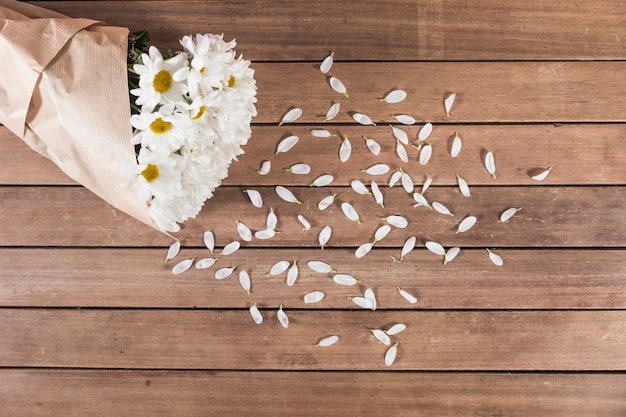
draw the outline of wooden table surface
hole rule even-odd
[[[149,29],[155,45],[177,48],[177,39],[187,33],[221,33],[238,41],[237,50],[253,61],[258,87],[258,112],[246,154],[232,166],[230,176],[198,216],[176,235],[184,246],[177,259],[210,257],[202,238],[204,231],[214,231],[218,247],[238,239],[234,221],[242,221],[255,230],[263,228],[270,208],[278,214],[280,234],[271,240],[252,240],[208,270],[193,269],[175,277],[163,259],[172,240],[116,210],[70,179],[0,126],[0,416],[8,416],[552,416],[626,416],[626,211],[626,2],[619,0],[564,2],[558,0],[494,1],[359,0],[355,1],[32,1],[73,17],[88,17],[134,30]],[[446,204],[456,215],[446,216],[424,207],[412,207],[413,199],[399,186],[387,187],[390,174],[374,177],[361,171],[378,162],[409,173],[419,190],[428,176],[434,181],[423,196]],[[420,166],[416,147],[408,146],[408,164],[396,157],[391,114],[412,114],[419,123],[403,127],[413,142],[424,122],[433,122],[431,162]],[[395,228],[362,259],[353,254],[391,214],[407,216],[409,227]],[[385,347],[368,330],[406,323],[407,330],[391,338],[398,343],[398,357],[391,367],[384,364]],[[317,273],[306,267],[309,260],[321,260],[362,281],[350,288],[332,283],[332,273]],[[318,65],[331,50],[336,60],[330,72],[347,86],[348,99],[332,91]],[[371,195],[357,195],[348,185],[353,179],[381,184],[386,207],[378,206]],[[423,246],[429,240],[462,248],[458,258],[446,265]],[[297,261],[299,276],[294,286],[286,286],[285,275],[265,275],[278,260]],[[376,311],[362,310],[347,298],[360,295],[372,287],[379,303]],[[396,87],[408,91],[407,100],[394,105],[377,100]],[[277,143],[288,134],[301,137],[293,151],[275,155]],[[273,192],[276,185],[288,186],[303,204],[284,203]],[[401,263],[393,262],[407,237],[416,236],[418,245]],[[340,202],[351,202],[360,213],[361,224],[351,222],[341,213]],[[277,125],[290,107],[302,107],[303,115],[295,124]],[[479,223],[467,233],[454,233],[462,217],[476,215]],[[348,162],[339,162],[338,149],[345,134],[354,149]],[[242,269],[252,276],[252,293],[247,296],[235,278]],[[325,224],[333,227],[333,236],[323,251],[316,237]],[[370,115],[378,126],[360,126],[350,118],[352,111]],[[245,189],[257,189],[265,199],[262,209],[250,205]],[[298,176],[283,170],[298,162],[311,164],[312,173]],[[495,155],[497,179],[487,173],[482,160],[489,150]],[[362,135],[377,139],[383,149],[378,157],[367,151]],[[322,303],[304,304],[303,295],[317,289],[327,293]],[[322,117],[332,102],[341,103],[341,114],[325,124]],[[218,281],[212,276],[217,267],[237,267],[233,276]],[[329,187],[308,187],[322,173],[336,177]],[[257,302],[265,323],[254,325],[247,308]],[[497,218],[508,207],[523,207],[510,221],[501,224]],[[464,147],[456,159],[448,153],[456,131]],[[317,209],[318,200],[337,193],[336,203],[323,212]],[[289,328],[282,328],[275,315],[281,304],[290,317]],[[444,111],[443,100],[451,91],[458,95],[449,117]],[[327,335],[339,335],[339,343],[325,348],[314,344]],[[460,195],[456,174],[470,183],[471,197]],[[338,136],[315,139],[309,130],[324,127]],[[554,167],[545,181],[533,181],[530,176],[547,167]],[[397,285],[418,297],[412,305],[397,294]],[[503,257],[503,267],[490,263],[485,247]],[[264,177],[256,173],[264,159],[272,162],[272,171]],[[313,224],[304,232],[295,217],[301,213]]]

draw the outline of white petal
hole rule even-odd
[[[310,173],[311,171],[311,167],[307,164],[303,163],[299,163],[291,166],[286,170],[294,174],[301,175],[305,175]]]
[[[270,239],[276,236],[279,233],[275,230],[270,229],[266,229],[264,230],[256,231],[255,234],[255,238],[264,240],[266,239]]]
[[[355,253],[355,257],[360,258],[361,258],[371,251],[373,247],[373,243],[372,242],[368,242],[361,245],[356,249]]]
[[[371,300],[364,297],[350,297],[350,300],[358,306],[365,309],[372,309],[373,305]]]
[[[259,191],[250,189],[243,190],[248,196],[250,200],[254,207],[261,208],[263,204],[263,200],[261,195]]]
[[[299,221],[303,226],[303,231],[306,231],[310,229],[311,227],[310,223],[308,221],[304,216],[300,215],[297,216],[297,217]]]
[[[210,267],[216,263],[218,259],[219,258],[203,258],[201,259],[195,263],[195,268],[198,269],[206,269]]]
[[[319,302],[324,299],[325,295],[325,293],[321,291],[314,291],[309,293],[304,296],[304,302],[307,303],[315,303]]]
[[[286,137],[279,142],[277,146],[276,153],[276,154],[288,152],[290,150],[298,143],[300,137],[293,135]]]
[[[390,127],[395,138],[399,141],[405,145],[408,145],[409,142],[407,133],[403,130],[392,125],[390,125]]]
[[[256,305],[251,306],[249,309],[250,314],[256,324],[261,324],[263,321],[263,317],[259,310]]]
[[[418,134],[418,141],[421,142],[425,141],[430,135],[432,132],[433,127],[431,123],[426,123],[420,130]]]
[[[456,97],[456,94],[454,93],[450,93],[446,98],[444,102],[445,109],[447,117],[448,116],[450,116],[450,112]]]
[[[392,117],[398,121],[400,123],[406,125],[412,125],[416,123],[416,120],[412,116],[404,114],[400,114],[398,115],[393,115]]]
[[[277,317],[280,323],[284,328],[288,328],[289,324],[289,320],[287,315],[284,311],[282,306],[282,304],[277,312]]]
[[[248,226],[241,222],[237,221],[236,220],[236,224],[238,233],[242,240],[247,241],[251,241],[252,239],[252,233]]]
[[[500,222],[506,222],[516,213],[522,209],[521,207],[518,208],[514,207],[506,210],[501,214],[500,218]]]
[[[350,203],[344,202],[341,206],[342,211],[346,217],[350,220],[355,222],[360,223],[360,220],[358,212],[356,210]]]
[[[432,241],[427,241],[425,244],[426,248],[433,253],[437,255],[444,256],[446,252],[443,246],[440,244],[436,242]]]
[[[177,263],[172,269],[172,273],[176,275],[180,274],[190,269],[193,263],[193,259],[186,259]]]
[[[340,103],[333,103],[329,108],[325,116],[324,122],[331,120],[338,115],[338,114],[340,110]]]
[[[455,259],[456,257],[460,252],[460,248],[458,247],[453,247],[449,249],[448,249],[445,254],[443,263],[445,265]]]
[[[334,60],[334,52],[330,52],[332,53],[326,57],[325,57],[320,66],[320,71],[324,74],[328,73],[330,70],[333,64]]]
[[[408,222],[406,218],[402,216],[396,215],[390,215],[383,220],[385,220],[390,224],[395,227],[400,228],[405,228],[408,226]]]
[[[406,255],[407,256],[415,247],[416,243],[416,238],[415,236],[411,236],[406,240],[401,251],[400,261],[402,261]]]
[[[214,252],[215,240],[213,232],[209,231],[205,231],[203,237],[205,246],[208,248],[211,253],[213,253]]]
[[[295,283],[299,275],[299,269],[296,261],[294,261],[288,272],[287,277],[287,285],[292,287]]]
[[[538,174],[534,175],[531,177],[533,180],[540,181],[544,180],[552,170],[552,167],[549,167],[549,168]]]
[[[392,188],[397,182],[401,180],[403,172],[404,171],[401,170],[394,172],[391,177],[389,183],[389,187]]]
[[[432,183],[433,179],[432,177],[428,177],[422,186],[420,193],[421,194],[423,195],[428,189]]]
[[[458,133],[459,132],[455,132],[455,137],[454,137],[450,153],[452,157],[457,157],[459,154],[462,148],[462,141]]]
[[[364,139],[367,147],[372,154],[376,156],[380,153],[381,149],[380,145],[374,139],[364,136],[363,137]]]
[[[404,190],[408,193],[411,194],[414,190],[414,183],[411,177],[405,172],[403,172],[401,178],[402,185]]]
[[[295,121],[301,117],[302,113],[302,109],[296,107],[291,109],[284,115],[279,124],[279,126],[285,123],[290,123]]]
[[[395,362],[397,354],[397,350],[398,342],[396,342],[386,351],[384,359],[385,363],[386,366],[390,366]]]
[[[318,204],[318,209],[320,210],[324,210],[334,203],[334,199],[335,201],[336,194],[335,194],[324,197]]]
[[[372,305],[371,309],[374,310],[376,309],[377,305],[377,301],[374,293],[372,289],[368,288],[369,289],[366,289],[364,293],[364,297],[370,301]]]
[[[338,78],[334,77],[330,77],[329,82],[330,85],[333,90],[345,96],[345,97],[349,97],[345,86]]]
[[[290,190],[282,186],[276,186],[275,189],[276,193],[279,197],[285,201],[292,203],[301,204],[301,203]]]
[[[467,183],[463,178],[458,175],[457,174],[457,179],[459,188],[462,195],[466,197],[470,197],[471,193],[469,187]]]
[[[181,244],[180,245],[180,241],[175,241],[177,242],[172,243],[168,249],[165,259],[166,263],[173,258],[179,253]]]
[[[364,172],[370,175],[382,175],[387,173],[390,169],[388,165],[384,164],[380,163],[382,164],[375,164],[364,170]]]
[[[496,169],[494,157],[492,152],[487,152],[487,153],[485,157],[485,166],[487,170],[495,180],[496,176]]]
[[[370,193],[366,186],[359,180],[352,180],[350,185],[353,190],[359,194],[364,195],[366,195],[370,194]]]
[[[361,281],[350,275],[346,274],[337,274],[333,277],[333,281],[338,284],[346,286],[352,286],[357,284],[361,282]]]
[[[397,290],[400,295],[407,301],[412,304],[414,304],[418,302],[417,298],[408,292],[404,290],[397,286]],[[396,334],[394,333],[388,333],[392,330],[391,329],[386,333],[391,334]]]
[[[236,268],[237,267],[225,267],[218,269],[215,273],[215,278],[219,280],[225,279],[225,278],[229,277]]]
[[[345,162],[350,158],[352,151],[351,143],[350,142],[346,135],[344,135],[344,138],[340,146],[339,153],[339,158],[341,162]]]
[[[278,219],[273,209],[274,208],[271,208],[266,220],[266,229],[270,230],[274,230],[276,228],[278,221]]]
[[[282,260],[275,263],[267,274],[267,276],[273,276],[278,275],[284,272],[289,268],[290,264],[290,262],[285,260]]]
[[[424,146],[421,149],[419,157],[419,161],[420,165],[426,165],[429,161],[432,155],[432,144],[428,144]]]
[[[240,242],[236,241],[232,241],[234,242],[231,242],[225,246],[220,254],[221,255],[226,256],[235,253],[240,247]]]
[[[339,340],[338,336],[332,335],[334,336],[329,336],[322,339],[314,346],[324,347],[327,347],[335,344]]]
[[[328,273],[335,272],[335,270],[328,264],[322,261],[320,261],[312,260],[307,263],[308,267],[314,271],[320,273]]]
[[[406,329],[406,325],[405,325],[401,323],[397,323],[392,326],[387,330],[384,332],[389,335],[395,335],[400,333]]]
[[[380,342],[386,345],[390,345],[391,344],[391,340],[387,334],[387,333],[380,329],[370,329],[370,330],[376,339]]]
[[[378,242],[385,238],[390,232],[392,228],[388,225],[384,225],[379,227],[376,231],[374,236],[375,242]]]
[[[371,186],[372,193],[377,204],[382,207],[384,208],[384,197],[382,193],[379,188],[378,184],[376,182],[372,181]]]
[[[249,296],[250,293],[251,287],[251,282],[249,274],[245,271],[241,270],[239,274],[239,282],[241,286],[246,292]]]
[[[432,208],[436,210],[437,212],[441,214],[453,216],[453,215],[447,207],[441,203],[437,202],[432,202],[431,204]]]
[[[327,175],[322,175],[315,179],[309,186],[313,186],[320,187],[326,186],[330,184],[334,181],[334,177],[332,175],[326,174]]]
[[[493,264],[494,264],[497,266],[502,266],[503,264],[503,260],[500,256],[493,252],[488,249],[485,250],[488,252],[489,257]]]
[[[398,103],[402,101],[407,97],[407,93],[403,90],[402,90],[396,89],[398,90],[393,90],[390,92],[383,98],[380,100],[389,103]]]
[[[422,194],[418,193],[413,193],[413,196],[414,200],[418,203],[413,207],[422,206],[430,207],[430,206],[426,199]]]
[[[460,233],[465,232],[471,229],[475,224],[477,220],[478,219],[474,216],[467,216],[462,220],[457,229],[457,233]]]
[[[271,161],[266,160],[262,162],[261,167],[257,172],[261,175],[266,175],[270,172],[271,168]]]
[[[330,239],[332,235],[332,229],[331,227],[327,225],[322,228],[319,234],[318,240],[322,249],[323,249]]]
[[[375,124],[370,117],[364,114],[360,113],[355,113],[351,116],[356,122],[362,125],[375,125]]]
[[[400,141],[397,141],[396,150],[396,152],[398,156],[404,163],[408,163],[408,155],[405,147],[404,147]]]
[[[331,132],[325,129],[311,129],[310,134],[311,132],[312,136],[320,138],[326,138],[334,136]]]

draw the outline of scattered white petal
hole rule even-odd
[[[266,229],[271,230],[277,229],[276,228],[278,222],[278,219],[273,209],[274,208],[271,208],[266,220]]]
[[[372,306],[371,309],[374,310],[377,308],[377,301],[374,293],[372,289],[370,288],[369,288],[364,291],[364,297],[370,301]]]
[[[515,214],[523,208],[520,207],[513,207],[506,210],[501,214],[500,218],[500,222],[506,222]]]
[[[412,116],[404,114],[400,114],[398,115],[393,115],[391,116],[395,119],[400,123],[406,125],[412,125],[416,123],[416,120]]]
[[[446,252],[443,246],[440,244],[436,242],[432,241],[426,241],[425,244],[426,248],[433,253],[437,255],[444,256]]]
[[[422,186],[420,193],[421,194],[423,195],[428,189],[432,183],[433,179],[432,177],[428,177]]]
[[[338,336],[332,335],[334,336],[329,336],[322,339],[314,346],[324,347],[327,347],[335,344],[339,340]]]
[[[278,196],[285,201],[292,203],[301,204],[301,200],[300,202],[291,191],[286,188],[282,186],[275,186],[275,191]]]
[[[340,110],[340,103],[333,103],[329,108],[325,116],[324,122],[331,120],[337,116]]]
[[[532,176],[531,178],[534,180],[539,181],[543,181],[548,175],[551,172],[552,168],[553,167],[549,167],[549,168],[538,174]]]
[[[297,216],[297,217],[299,221],[303,226],[303,231],[306,231],[310,229],[311,228],[311,224],[309,222],[304,216],[300,215]]]
[[[339,158],[341,162],[345,162],[350,158],[352,151],[351,143],[348,138],[345,134],[344,137],[340,146],[339,153]]]
[[[432,202],[431,204],[432,208],[436,211],[441,214],[453,216],[453,214],[446,206],[441,203],[437,202]]]
[[[352,118],[358,123],[362,125],[375,125],[375,124],[370,117],[364,114],[360,113],[352,113]]]
[[[456,93],[452,93],[448,95],[445,100],[444,103],[446,114],[449,118],[450,114],[450,112],[456,97]]]
[[[267,175],[271,170],[271,161],[267,160],[266,160],[262,162],[261,167],[257,172],[261,175]]]
[[[280,126],[285,123],[290,123],[295,121],[301,117],[302,113],[302,109],[297,107],[290,109],[283,117],[278,125]]]
[[[330,239],[332,235],[332,229],[331,227],[327,225],[322,228],[319,234],[318,240],[321,247],[323,249]]]
[[[261,324],[263,321],[263,317],[256,304],[252,306],[249,309],[250,314],[256,324]]]
[[[307,303],[316,303],[322,301],[325,297],[325,293],[321,291],[314,291],[309,293],[304,296],[304,302]]]
[[[239,274],[239,282],[241,286],[246,292],[249,295],[251,291],[251,281],[250,276],[247,272],[242,270]]]
[[[264,240],[266,239],[270,239],[274,237],[278,234],[278,231],[270,229],[266,229],[264,230],[256,231],[255,234],[255,238]]]
[[[353,190],[359,194],[363,195],[367,195],[371,193],[370,192],[364,184],[359,180],[352,180],[350,185]]]
[[[225,279],[225,278],[229,277],[236,268],[237,267],[225,267],[218,269],[215,273],[215,278],[219,280]]]
[[[397,215],[391,215],[383,219],[385,220],[390,224],[395,227],[400,228],[406,228],[408,225],[408,221],[405,217]]]
[[[466,197],[470,197],[471,193],[469,187],[467,183],[463,178],[458,175],[456,175],[458,183],[459,189],[462,195]]]
[[[191,268],[192,265],[194,260],[192,259],[186,259],[177,263],[172,269],[172,273],[175,275],[181,274]]]
[[[225,246],[220,254],[221,255],[225,256],[230,255],[236,252],[240,247],[240,242],[236,241],[232,241],[234,242],[231,242]]]
[[[333,281],[338,284],[346,286],[353,286],[361,282],[361,281],[352,276],[348,274],[337,274],[333,276]]]
[[[255,207],[260,208],[263,206],[263,200],[261,195],[259,191],[250,189],[243,190],[248,196],[251,202]]]
[[[381,148],[377,141],[371,138],[364,136],[363,137],[365,141],[365,142],[368,149],[372,154],[376,156],[380,154]]]
[[[355,252],[355,257],[360,258],[364,257],[366,255],[370,252],[373,247],[373,243],[371,242],[366,242],[358,247]]]
[[[180,250],[180,245],[181,247],[180,241],[176,241],[169,246],[165,259],[165,263],[170,262],[168,261],[172,259],[176,256],[177,256]]]
[[[204,238],[204,243],[207,248],[212,253],[214,252],[215,240],[213,232],[209,231],[204,232],[203,240]]]
[[[334,177],[332,175],[326,174],[320,176],[313,181],[309,186],[321,187],[326,186],[330,184],[334,181]]]
[[[210,258],[206,257],[208,258],[203,258],[196,262],[195,264],[195,268],[198,269],[206,269],[212,266],[217,262],[218,258]]]
[[[478,219],[474,216],[467,216],[462,220],[457,229],[457,233],[462,233],[467,231],[471,229],[475,224],[477,220]]]
[[[403,130],[399,128],[392,125],[390,125],[390,127],[395,138],[399,141],[405,145],[408,145],[409,142],[407,133]]]
[[[311,132],[312,136],[320,138],[326,138],[334,136],[331,132],[325,129],[311,129],[310,134]]]
[[[397,286],[397,290],[400,295],[407,301],[412,304],[414,304],[418,302],[417,298],[405,290],[404,290]],[[388,333],[392,330],[391,329],[386,333],[391,334],[396,334],[394,333]]]
[[[365,309],[372,309],[373,307],[372,301],[370,299],[363,297],[360,296],[356,297],[349,297],[352,302],[358,306]]]
[[[288,272],[287,277],[287,285],[292,287],[295,283],[299,275],[299,269],[296,261],[294,261]]]
[[[389,187],[392,188],[397,182],[401,180],[403,172],[402,170],[397,170],[399,171],[394,172],[391,177],[389,181]]]
[[[429,161],[432,155],[432,145],[430,144],[426,144],[428,145],[423,146],[420,151],[419,160],[420,165],[426,165]]]
[[[405,325],[401,323],[398,323],[391,326],[388,330],[384,331],[389,335],[394,335],[398,334],[402,332],[407,328],[406,325]]]
[[[404,172],[403,172],[401,176],[401,180],[402,186],[405,191],[410,194],[414,191],[414,183],[412,179],[408,173]]]
[[[397,90],[393,90],[387,94],[384,98],[380,99],[381,101],[393,104],[394,103],[398,103],[404,100],[407,96],[407,94],[404,90],[396,89]]]
[[[396,149],[396,153],[401,160],[405,163],[408,163],[408,155],[406,149],[403,144],[399,141],[397,141]]]
[[[451,149],[450,153],[453,158],[454,156],[454,158],[458,156],[462,148],[462,141],[460,137],[458,132],[455,132],[455,136],[453,140]]]
[[[458,247],[453,247],[449,249],[445,252],[443,264],[445,265],[455,259],[456,257],[460,252],[460,248]]]
[[[294,174],[301,175],[305,175],[310,173],[311,171],[311,167],[307,164],[303,163],[299,163],[291,166],[286,170]]]
[[[372,193],[377,204],[382,207],[384,208],[384,197],[377,183],[373,181],[372,180],[371,187]]]
[[[358,213],[354,207],[350,203],[344,202],[341,206],[342,211],[346,217],[350,220],[355,222],[360,223],[360,218]]]
[[[419,193],[413,193],[413,197],[417,204],[415,205],[414,206],[414,207],[423,206],[430,207],[429,203],[423,195]]]
[[[307,263],[308,267],[312,270],[319,273],[328,273],[335,272],[335,270],[328,264],[322,261],[312,260]]]
[[[287,315],[283,309],[283,308],[282,304],[277,312],[277,317],[280,323],[284,328],[288,328],[289,324],[289,320]]]
[[[327,209],[330,205],[332,205],[334,201],[337,194],[333,194],[323,198],[318,204],[318,208],[319,210],[323,210]]]
[[[338,78],[334,77],[330,77],[329,82],[330,85],[333,90],[345,96],[345,97],[349,97],[348,96],[347,90],[345,86]]]
[[[364,170],[363,170],[366,174],[371,175],[382,175],[387,173],[390,169],[388,165],[384,164],[380,163],[382,164],[375,164]]]
[[[388,225],[382,225],[375,231],[375,235],[374,236],[375,242],[378,242],[385,238],[391,231],[391,227]]]
[[[325,57],[320,66],[320,71],[324,74],[328,73],[332,67],[334,60],[334,52],[332,52],[326,57]]]
[[[267,274],[267,276],[275,276],[287,271],[290,265],[290,261],[282,260],[275,263]]]
[[[488,252],[489,258],[495,266],[502,266],[503,264],[503,260],[500,256],[493,252],[488,249],[485,250]]]
[[[431,123],[426,123],[420,130],[418,134],[418,141],[421,142],[425,141],[430,135],[432,132],[433,127]]]
[[[389,346],[391,344],[391,340],[386,332],[380,329],[369,329],[377,340],[385,345]]]
[[[397,350],[398,342],[396,342],[386,351],[384,359],[385,363],[386,366],[390,366],[395,362],[397,354]]]
[[[415,236],[410,236],[412,237],[407,238],[404,244],[403,245],[401,252],[400,261],[401,261],[414,249],[416,244],[416,240],[417,240]]]
[[[276,149],[276,154],[283,153],[290,151],[298,142],[300,137],[293,135],[290,136],[286,137],[279,142]]]
[[[487,170],[495,180],[496,176],[496,169],[494,157],[492,152],[487,152],[487,153],[485,157],[485,166]]]
[[[252,239],[252,233],[249,227],[243,223],[239,221],[236,221],[236,223],[237,231],[242,240],[247,241],[251,241]]]

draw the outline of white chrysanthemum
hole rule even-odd
[[[156,112],[143,112],[137,115],[131,116],[131,124],[137,130],[131,141],[133,145],[141,144],[142,147],[147,148],[154,152],[158,152],[166,154],[177,151],[185,142],[187,134],[191,121],[186,115],[171,112],[174,109],[169,106],[163,106]]]
[[[140,77],[139,84],[139,88],[131,90],[131,94],[137,96],[136,104],[141,106],[142,111],[153,111],[159,104],[174,103],[181,101],[183,95],[187,93],[187,83],[175,81],[173,75],[179,70],[188,66],[187,54],[180,53],[171,58],[165,60],[156,47],[152,46],[149,49],[149,54],[142,54],[142,64],[137,64],[132,67]]]

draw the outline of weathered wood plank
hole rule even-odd
[[[279,218],[278,229],[281,233],[271,240],[255,240],[242,246],[301,247],[319,248],[317,234],[323,226],[330,225],[334,231],[328,247],[348,246],[355,247],[372,240],[376,229],[385,222],[381,219],[393,214],[406,216],[409,222],[408,228],[393,231],[377,245],[381,247],[400,246],[408,236],[415,235],[419,241],[436,240],[445,246],[486,247],[587,247],[622,247],[626,233],[626,214],[623,209],[626,187],[474,187],[470,198],[464,197],[454,187],[431,187],[426,194],[429,200],[445,203],[457,216],[442,215],[426,207],[413,208],[414,199],[400,188],[383,189],[387,209],[376,205],[372,196],[359,195],[349,189],[333,187],[292,189],[303,204],[288,203],[279,199],[272,188],[255,187],[264,196],[265,208],[259,209],[252,206],[242,188],[221,186],[196,218],[188,221],[176,236],[191,246],[201,246],[204,231],[213,229],[221,245],[239,239],[234,221],[242,221],[254,230],[264,229],[269,208],[273,207]],[[166,237],[116,210],[82,187],[7,187],[0,187],[0,246],[168,246]],[[346,219],[337,202],[351,202],[360,213],[361,223],[357,224]],[[461,219],[468,215],[477,216],[479,223],[467,233],[455,233]],[[499,215],[508,207],[524,208],[508,223],[499,223]],[[339,194],[334,205],[323,211],[317,210],[317,204],[323,197],[335,193]],[[296,214],[304,214],[312,224],[311,230],[303,231]],[[29,219],[23,223],[15,219]]]
[[[496,311],[492,312],[378,311],[332,311],[288,310],[291,325],[285,330],[276,319],[276,306],[268,306],[263,325],[255,325],[247,310],[78,310],[0,309],[0,366],[23,367],[55,367],[183,369],[296,370],[540,370],[575,371],[626,370],[626,311]],[[386,367],[383,358],[387,347],[376,340],[368,329],[386,326],[399,322],[406,324],[408,329],[392,338],[400,343],[397,361],[392,368]],[[328,348],[314,346],[320,339],[331,334],[340,335],[340,342]]]
[[[104,414],[117,416],[150,417],[157,415],[195,416],[200,415],[248,415],[252,409],[257,416],[287,415],[292,416],[322,415],[326,416],[371,415],[375,409],[396,416],[449,416],[504,415],[512,417],[541,416],[585,417],[594,416],[617,417],[625,414],[626,378],[623,374],[599,374],[429,373],[295,372],[246,372],[80,371],[21,370],[0,369],[0,400],[6,413],[15,417],[61,415],[68,417]]]
[[[319,0],[313,8],[308,1],[246,1],[231,2],[215,1],[203,2],[175,1],[39,1],[34,3],[74,17],[86,17],[105,21],[109,24],[128,27],[132,30],[148,29],[157,45],[175,48],[178,40],[184,34],[200,32],[224,33],[227,39],[237,38],[241,52],[253,60],[321,60],[328,50],[335,50],[337,59],[352,60],[454,60],[619,59],[626,57],[623,3],[617,0],[606,0],[578,3],[533,0],[511,4],[490,0],[470,3],[460,0],[442,2],[381,0],[337,1]]]
[[[423,182],[423,176],[432,176],[438,185],[455,185],[457,173],[472,185],[519,185],[523,184],[546,185],[574,185],[623,184],[626,180],[626,147],[623,139],[626,135],[626,124],[540,125],[445,125],[436,125],[428,141],[433,144],[434,154],[427,166],[421,166],[416,162],[418,151],[412,147],[406,147],[411,158],[408,164],[403,163],[395,153],[395,140],[388,126],[373,127],[334,125],[322,126],[336,133],[335,137],[323,139],[313,137],[309,130],[319,125],[282,127],[258,125],[253,126],[253,136],[245,148],[246,154],[233,164],[224,185],[308,185],[318,175],[331,172],[335,177],[334,185],[347,185],[361,169],[380,162],[403,169],[413,175],[415,182]],[[0,128],[0,184],[60,185],[74,183],[50,162],[33,151],[5,128]],[[497,157],[499,175],[495,180],[485,172],[480,152],[486,149],[493,152]],[[298,145],[289,152],[275,155],[275,148],[286,132],[301,137]],[[338,149],[344,134],[350,139],[353,150],[352,156],[345,164],[338,160]],[[307,175],[293,175],[283,171],[294,164],[304,162],[312,166],[312,173]],[[449,153],[454,134],[458,131],[463,141],[463,150],[457,158],[452,158]],[[381,155],[375,156],[368,151],[362,138],[363,135],[376,139],[382,147]],[[549,166],[555,167],[547,179],[540,183],[529,178],[535,171]],[[273,162],[273,169],[268,175],[262,176],[255,173],[265,159]],[[420,126],[402,127],[411,138],[416,138]]]
[[[200,259],[210,255],[206,250],[184,248],[179,257],[168,264],[163,264],[164,249],[8,249],[0,249],[0,307],[55,307],[240,308],[254,300],[265,306],[284,305],[288,308],[331,309],[355,307],[346,297],[354,295],[356,289],[335,284],[332,280],[333,273],[323,274],[314,272],[306,266],[309,260],[325,260],[338,272],[351,274],[364,282],[358,288],[370,287],[376,291],[379,309],[626,309],[626,258],[621,250],[502,250],[498,252],[506,261],[501,269],[490,264],[483,250],[463,250],[456,260],[443,267],[439,258],[422,248],[408,255],[402,263],[392,263],[391,256],[399,257],[399,249],[378,249],[358,261],[350,250],[330,249],[321,254],[308,250],[284,249],[279,252],[269,249],[244,249],[217,262],[215,266],[207,270],[193,269],[177,277],[169,272],[174,263],[185,258]],[[281,259],[298,262],[300,276],[293,287],[287,287],[285,274],[273,277],[266,276],[273,263]],[[251,274],[252,292],[248,297],[237,281],[238,272],[222,282],[214,279],[214,271],[225,266],[234,266]],[[321,303],[304,304],[303,295],[320,289],[327,295]],[[397,285],[419,298],[417,304],[409,304],[396,293]]]

